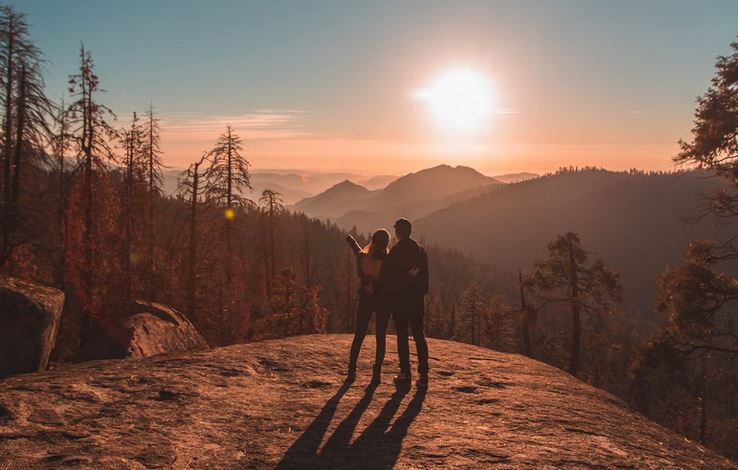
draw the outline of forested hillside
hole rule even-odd
[[[499,269],[516,273],[519,268],[529,271],[535,261],[545,255],[546,245],[558,235],[569,231],[579,234],[587,249],[621,273],[624,290],[624,308],[644,318],[650,316],[658,286],[658,278],[666,265],[678,263],[688,243],[696,239],[720,239],[738,230],[738,221],[710,216],[700,217],[705,211],[705,196],[724,183],[701,172],[664,173],[614,172],[597,169],[565,169],[554,174],[521,183],[506,185],[472,200],[462,202],[441,210],[416,222],[417,232],[428,240],[443,246],[453,246]]]

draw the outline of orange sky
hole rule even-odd
[[[638,130],[638,120],[646,117],[637,113],[629,116],[633,132],[622,138],[598,135],[595,129],[589,132],[529,132],[519,115],[508,114],[495,116],[494,128],[485,135],[469,138],[446,138],[426,122],[423,109],[418,109],[419,130],[408,138],[362,138],[296,126],[305,114],[294,110],[283,111],[269,110],[242,116],[206,117],[194,115],[165,115],[162,119],[162,144],[169,166],[184,167],[200,153],[209,148],[226,124],[230,123],[243,139],[246,153],[255,169],[295,169],[325,171],[353,171],[370,174],[401,174],[442,163],[468,165],[488,174],[498,174],[525,171],[541,173],[554,170],[560,166],[580,166],[595,165],[617,170],[636,168],[655,170],[674,169],[671,159],[678,149],[679,132],[667,133],[654,139],[645,139]],[[684,136],[688,136],[689,122],[686,118],[685,125],[675,126]],[[423,129],[429,134],[423,139]]]

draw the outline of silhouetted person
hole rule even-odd
[[[354,336],[350,352],[347,380],[351,381],[355,380],[358,356],[373,313],[376,312],[376,343],[375,360],[372,379],[372,383],[379,383],[382,364],[384,359],[386,347],[386,338],[389,316],[380,281],[384,262],[387,258],[390,235],[386,230],[381,229],[374,232],[370,243],[363,250],[351,235],[347,235],[347,241],[356,255],[358,272],[361,281],[359,291]]]
[[[397,242],[390,252],[385,263],[383,274],[383,282],[386,286],[387,301],[397,330],[397,346],[400,364],[400,374],[394,379],[399,385],[409,382],[411,377],[409,355],[408,326],[411,327],[417,350],[419,379],[418,386],[427,386],[428,374],[428,351],[424,331],[424,297],[428,291],[428,265],[426,252],[416,241],[411,238],[412,226],[409,220],[401,217],[394,225]]]

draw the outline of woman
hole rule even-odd
[[[389,316],[382,295],[382,289],[380,275],[383,262],[387,256],[390,237],[389,232],[383,229],[379,229],[374,232],[370,243],[363,250],[352,236],[348,235],[346,239],[357,257],[357,266],[361,283],[359,291],[357,308],[356,312],[355,333],[350,352],[349,365],[347,375],[347,381],[355,381],[358,356],[370,322],[373,312],[376,312],[376,344],[375,361],[373,370],[372,383],[379,383],[382,364],[385,355],[386,343],[386,335]]]

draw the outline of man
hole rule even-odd
[[[400,364],[400,372],[394,381],[399,385],[409,384],[411,377],[409,355],[408,326],[411,326],[417,352],[419,377],[418,386],[422,387],[427,386],[428,376],[428,351],[424,331],[424,297],[428,291],[428,272],[427,255],[421,246],[411,238],[412,226],[409,220],[400,217],[394,224],[395,234],[398,241],[391,250],[385,262],[389,305],[397,333],[397,346]]]

